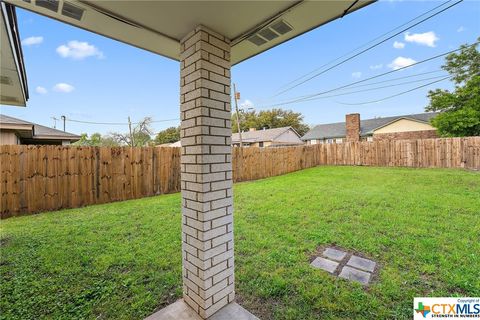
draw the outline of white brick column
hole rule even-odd
[[[206,318],[234,300],[233,229],[231,131],[230,80],[230,40],[201,26],[193,31],[181,41],[181,141],[182,145],[181,166],[182,212],[183,293],[185,302],[195,310],[202,318]]]

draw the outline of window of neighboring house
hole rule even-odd
[[[336,141],[334,142],[339,143],[343,143],[343,139],[342,138],[338,138],[334,140]]]
[[[315,140],[310,140],[310,144],[315,145],[313,144],[317,144],[317,140],[313,139]]]
[[[264,147],[264,142],[259,142],[259,147]]]
[[[368,136],[367,139],[368,142],[373,142],[374,141],[373,136]]]
[[[330,144],[334,142],[334,139],[328,139],[327,138],[326,143]]]

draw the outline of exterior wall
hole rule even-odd
[[[397,140],[418,139],[422,139],[437,138],[438,136],[436,130],[425,130],[423,131],[414,131],[398,132],[386,133],[378,134],[374,133],[373,138],[374,141],[385,140]]]
[[[260,142],[243,142],[243,146],[246,147],[260,147]],[[271,145],[273,143],[269,141],[264,141],[263,143],[263,147],[267,147]],[[239,142],[237,143],[232,143],[232,146],[239,147],[240,147],[240,143]]]
[[[0,130],[0,145],[15,145],[20,144],[20,141],[14,131],[4,130]]]
[[[351,142],[360,140],[360,114],[356,113],[352,114],[347,114],[346,117],[346,140]]]
[[[284,133],[277,137],[276,137],[274,142],[289,143],[295,144],[293,143],[303,144],[303,142],[294,131],[290,130],[289,130]]]
[[[271,145],[273,143],[270,141],[264,141],[263,143],[263,147],[267,147]],[[254,142],[256,143],[252,143],[248,146],[255,147],[260,147],[260,142]]]
[[[21,144],[28,145],[62,145],[62,140],[54,139],[56,140],[40,139],[22,139]]]
[[[400,119],[392,123],[379,129],[374,131],[374,134],[395,133],[405,132],[418,131],[437,130],[429,124],[406,119]]]
[[[340,137],[336,138],[331,138],[321,139],[307,140],[306,143],[307,145],[322,144],[323,144],[342,143],[346,141],[346,138],[344,137]]]
[[[334,138],[330,138],[322,139],[317,140],[317,143],[320,144],[327,144],[338,143],[342,143],[348,141],[347,138],[343,137],[338,137]]]
[[[181,87],[180,91],[181,113],[181,178],[182,202],[183,300],[203,318],[207,318],[221,308],[234,300],[233,220],[231,122],[230,89],[230,41],[222,36],[203,27],[198,27],[181,41]]]

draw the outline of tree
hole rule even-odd
[[[290,126],[296,130],[301,137],[309,130],[309,126],[303,122],[303,116],[301,113],[297,113],[290,110],[276,109],[266,110],[255,112],[257,111],[245,112],[240,112],[239,116],[241,125],[241,130],[245,131],[250,128],[254,128],[258,130],[265,128],[273,128],[286,127]],[[236,114],[233,114],[232,119],[232,131],[237,132]]]
[[[141,121],[133,128],[132,128],[131,132],[125,133],[120,133],[114,132],[110,133],[111,137],[120,145],[135,146],[135,147],[142,146],[146,146],[151,140],[152,131],[151,126],[152,119],[150,117],[146,117]]]
[[[438,89],[429,91],[430,104],[426,108],[427,111],[438,111],[442,112],[431,120],[433,126],[436,127],[441,136],[475,136],[480,135],[480,53],[475,46],[462,45],[459,52],[450,54],[446,58],[446,63],[442,66],[452,77],[455,87],[453,91]]]
[[[74,143],[74,145],[81,146],[118,146],[118,144],[111,136],[105,135],[103,136],[99,133],[93,133],[89,138],[87,133],[82,133],[81,136],[80,140]]]
[[[180,140],[180,127],[171,127],[166,129],[159,132],[158,133],[155,138],[155,144],[160,145],[158,144],[172,143]]]

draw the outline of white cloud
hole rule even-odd
[[[389,67],[395,70],[409,66],[417,62],[415,60],[411,58],[407,58],[399,56],[391,62],[388,66]]]
[[[360,78],[362,76],[362,72],[353,72],[352,75],[353,78]]]
[[[22,40],[22,44],[25,46],[37,45],[42,43],[44,39],[42,36],[31,36],[33,37],[29,37]]]
[[[103,53],[96,47],[92,45],[87,42],[82,42],[74,40],[70,41],[66,44],[59,46],[56,50],[59,55],[64,58],[71,58],[75,60],[81,60],[92,56],[96,57],[100,59],[104,57]]]
[[[439,39],[433,31],[430,31],[430,32],[411,34],[409,32],[405,33],[404,40],[408,42],[411,42],[416,43],[421,45],[425,45],[430,47],[434,47],[436,46],[435,42],[439,40]]]
[[[42,94],[47,94],[48,90],[47,92],[47,89],[41,86],[37,86],[35,90],[36,92],[36,93],[40,94],[44,95]]]
[[[393,44],[393,47],[397,49],[403,49],[405,47],[405,43],[397,41],[396,40]]]
[[[72,92],[75,88],[71,85],[66,83],[57,83],[53,88],[54,91],[59,92],[68,93]]]
[[[463,26],[460,26],[457,30],[457,32],[461,33],[459,32],[463,32],[467,29]]]
[[[383,66],[383,64],[379,64],[375,65],[371,65],[370,68],[372,70],[377,70],[382,68]]]

